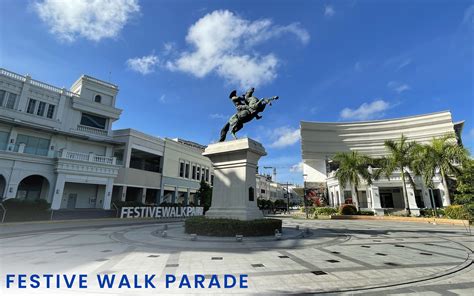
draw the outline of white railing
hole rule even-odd
[[[100,129],[86,126],[82,125],[78,125],[76,129],[77,131],[81,132],[90,133],[88,134],[93,134],[101,136],[107,136],[107,130]]]
[[[0,68],[0,74],[14,79],[19,80],[23,82],[26,81],[26,77],[16,73],[6,70],[2,68]]]
[[[64,149],[59,151],[58,157],[60,158],[73,160],[89,162],[104,164],[112,165],[116,165],[116,158],[114,157],[109,157],[96,155],[92,153],[87,153],[77,152],[65,150]]]
[[[11,78],[14,79],[24,82],[28,81],[30,84],[47,90],[61,94],[63,93],[63,89],[59,88],[40,81],[29,78],[31,77],[21,75],[7,70],[2,68],[0,68],[0,74]],[[66,90],[64,90],[64,94],[68,96],[74,97],[78,97],[80,96],[76,93]]]

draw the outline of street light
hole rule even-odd
[[[308,219],[309,218],[307,204],[306,195],[307,197],[306,190],[306,180],[307,174],[303,174],[303,180],[304,178],[303,187],[303,196],[305,211],[306,215],[306,219]]]

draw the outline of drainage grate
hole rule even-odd
[[[280,258],[289,258],[289,256],[288,256],[282,255],[284,256],[277,256]]]
[[[382,253],[374,253],[377,255],[382,256],[386,256],[386,254]]]
[[[333,254],[340,254],[340,252],[334,251],[330,252]]]
[[[264,267],[264,265],[262,264],[251,264],[251,266],[256,268],[257,267]]]
[[[165,267],[177,267],[180,265],[178,264],[166,264]]]
[[[432,256],[433,254],[430,253],[420,252],[421,256],[422,255]]]
[[[58,251],[54,253],[56,253],[57,254],[66,253],[69,251]]]
[[[336,263],[340,262],[340,261],[332,259],[328,260],[325,261],[332,263]]]
[[[327,273],[323,271],[319,271],[321,270],[317,271],[312,271],[311,273],[315,274],[316,275],[326,275]]]
[[[396,247],[402,248],[406,246],[395,244],[397,245],[393,245]]]
[[[160,256],[158,255],[149,255],[148,257],[152,258],[156,258]]]
[[[211,260],[223,260],[223,257],[212,257]]]
[[[100,252],[108,253],[106,252],[112,252],[112,250],[104,250]]]
[[[363,245],[360,247],[366,248],[370,248],[370,246]]]
[[[396,263],[390,262],[385,262],[384,264],[391,266],[399,266],[401,265]]]

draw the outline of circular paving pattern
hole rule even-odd
[[[183,222],[153,223],[141,225],[99,226],[69,230],[65,229],[0,237],[1,265],[9,267],[8,273],[23,273],[27,272],[46,273],[57,272],[98,274],[155,274],[159,277],[173,273],[178,279],[184,275],[205,274],[208,278],[214,274],[248,274],[249,290],[227,290],[214,288],[210,290],[188,290],[187,293],[219,293],[231,292],[260,293],[333,293],[341,292],[371,294],[402,293],[407,294],[428,291],[443,294],[448,291],[469,295],[474,291],[472,264],[473,237],[462,227],[412,223],[399,223],[375,221],[329,221],[284,219],[282,236],[278,241],[274,236],[260,237],[244,237],[240,242],[234,237],[212,237],[198,236],[194,241],[191,235],[185,234]],[[160,292],[179,294],[185,292],[175,287],[166,289],[162,286],[155,291],[137,290],[134,294]],[[101,294],[106,292],[92,288],[81,293]],[[51,291],[44,291],[46,295],[52,295]]]

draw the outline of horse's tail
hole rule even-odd
[[[227,122],[222,129],[220,134],[220,138],[219,142],[221,142],[225,141],[225,139],[230,127],[230,123],[228,122]]]

